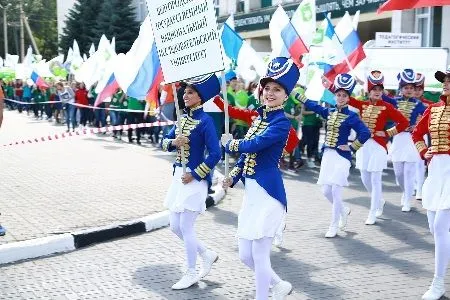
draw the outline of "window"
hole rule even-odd
[[[422,34],[422,47],[428,47],[432,46],[432,37],[431,35],[433,31],[433,24],[432,22],[433,12],[432,8],[428,7],[424,8],[420,8],[416,10],[415,23],[415,31]]]
[[[219,0],[214,0],[214,4],[215,14],[217,18],[219,15]]]
[[[244,12],[245,10],[245,1],[243,0],[237,0],[236,5],[236,10],[239,14],[239,12]]]
[[[268,7],[272,6],[272,0],[261,0],[261,7]]]

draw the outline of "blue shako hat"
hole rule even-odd
[[[266,74],[260,81],[261,88],[264,88],[268,82],[275,82],[281,85],[285,90],[287,95],[289,96],[299,79],[300,73],[298,68],[292,60],[285,57],[276,57],[269,63]]]
[[[349,97],[351,95],[356,85],[356,81],[354,77],[349,74],[345,73],[340,74],[335,77],[334,84],[333,83],[334,88],[333,92],[335,93],[339,90],[343,90],[348,93]]]
[[[415,85],[416,81],[416,73],[411,69],[405,69],[397,75],[397,77],[399,84],[399,88],[403,88],[405,86],[409,84]]]
[[[198,94],[201,99],[202,103],[206,102],[220,93],[220,84],[218,78],[213,72],[212,74],[205,75],[192,78],[186,81],[186,84],[194,89]]]
[[[229,70],[226,74],[225,72],[225,78],[226,82],[229,82],[234,79],[237,79],[237,75],[233,70]]]

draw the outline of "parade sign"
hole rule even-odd
[[[221,54],[220,38],[217,32],[217,23],[214,10],[213,1],[197,0],[147,0],[147,4],[160,60],[165,82],[170,83],[223,70],[224,69],[223,60]]]
[[[414,47],[418,48],[421,47],[422,37],[421,33],[401,33],[381,32],[377,32],[375,41],[376,43],[376,47]]]

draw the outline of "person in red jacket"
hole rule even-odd
[[[435,269],[434,278],[428,291],[423,295],[422,299],[430,300],[439,299],[445,294],[445,288],[444,281],[450,257],[450,171],[450,68],[445,72],[436,71],[435,76],[437,80],[443,83],[443,101],[430,105],[426,110],[422,118],[416,126],[412,134],[412,138],[421,157],[429,162],[428,169],[428,176],[423,186],[423,193],[422,206],[427,210],[427,214],[430,231],[433,234],[435,243]],[[430,146],[427,146],[424,139],[424,134],[431,134],[431,140]]]
[[[372,225],[376,223],[376,218],[382,215],[385,202],[382,198],[382,171],[387,168],[387,144],[388,138],[404,131],[409,125],[408,120],[392,105],[381,100],[384,88],[384,75],[379,71],[372,71],[368,77],[368,83],[369,101],[360,101],[350,97],[349,105],[354,107],[360,111],[360,116],[362,120],[370,129],[372,136],[356,153],[356,167],[361,171],[361,179],[365,187],[371,196],[371,202],[369,214],[365,224]],[[386,130],[384,129],[389,121],[393,121],[396,125]]]
[[[81,104],[78,108],[80,112],[80,125],[85,126],[85,128],[88,120],[89,108],[87,107],[89,104],[88,95],[88,91],[86,88],[84,83],[80,83],[78,88],[75,93],[75,100],[77,104]]]
[[[258,116],[258,112],[256,110],[244,109],[237,108],[230,105],[228,107],[229,117],[235,119],[241,120],[245,122],[250,126],[255,118]],[[286,144],[284,150],[288,153],[292,153],[298,145],[299,141],[295,129],[291,126]],[[213,101],[217,105],[220,110],[224,111],[224,100],[220,96],[216,96]]]

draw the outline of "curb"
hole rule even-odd
[[[81,248],[123,237],[149,232],[169,225],[169,211],[166,210],[161,212],[130,221],[78,231],[71,233],[67,233],[56,236],[45,237],[0,245],[0,265],[12,263],[28,259],[38,258],[55,254],[70,252]],[[225,197],[226,193],[219,183],[224,176],[216,170],[214,174],[215,179],[214,194],[207,196],[206,203],[207,208],[216,205]]]

